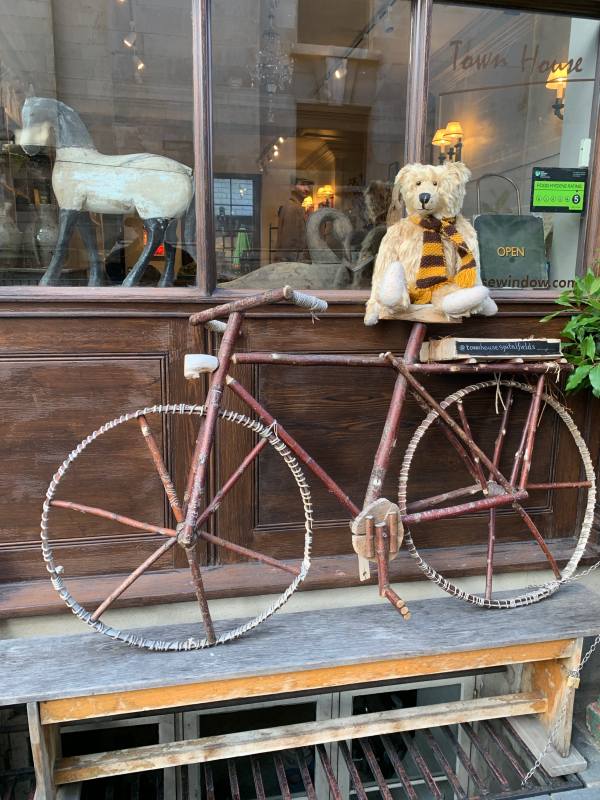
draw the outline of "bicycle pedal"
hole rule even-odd
[[[385,526],[388,540],[388,560],[395,558],[401,546],[403,538],[403,527],[400,521],[400,514],[398,506],[385,498],[380,498],[365,507],[351,523],[353,549],[361,558],[375,561],[377,558],[376,549],[375,532],[378,527]]]

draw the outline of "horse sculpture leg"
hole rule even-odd
[[[89,264],[88,286],[101,286],[107,283],[104,265],[98,252],[96,236],[89,213],[83,211],[79,216],[77,225],[88,254]]]
[[[176,247],[165,239],[164,243],[165,253],[165,266],[163,274],[158,284],[159,287],[169,287],[173,285],[175,276],[174,272],[176,252]]]
[[[52,286],[58,285],[59,281],[60,275],[67,252],[68,245],[75,227],[78,221],[80,212],[75,210],[67,209],[60,209],[59,214],[59,229],[56,249],[49,265],[39,282],[39,285]]]
[[[155,250],[163,241],[166,228],[170,220],[162,218],[144,219],[144,226],[147,232],[147,241],[138,259],[124,280],[122,285],[128,287],[138,285]]]

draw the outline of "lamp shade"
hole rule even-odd
[[[434,146],[441,147],[448,144],[449,142],[445,137],[446,133],[446,129],[441,128],[436,131],[432,140],[432,143]]]
[[[565,87],[568,77],[568,69],[566,65],[558,65],[555,69],[551,70],[548,76],[546,87],[547,89],[556,91],[558,97],[563,97]]]
[[[463,130],[460,122],[456,121],[452,121],[447,124],[445,131],[446,138],[461,138],[463,135]]]
[[[318,188],[317,195],[323,197],[329,197],[333,196],[334,192],[333,187],[328,184]]]

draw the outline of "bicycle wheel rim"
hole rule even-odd
[[[570,558],[561,573],[561,578],[552,580],[534,589],[511,598],[501,599],[488,599],[463,589],[447,579],[427,562],[420,554],[414,543],[410,530],[405,529],[404,538],[408,551],[426,577],[448,594],[481,607],[490,608],[513,608],[528,605],[539,601],[555,593],[565,581],[572,577],[587,545],[593,523],[596,498],[595,471],[590,453],[575,423],[564,407],[554,398],[544,393],[541,400],[551,407],[565,424],[573,439],[580,455],[586,478],[592,484],[588,490],[587,504],[582,520],[580,533]],[[419,443],[427,431],[439,415],[435,410],[431,410],[416,430],[406,449],[400,473],[398,499],[401,514],[406,514],[408,476],[413,458]],[[512,387],[533,395],[536,390],[529,385],[510,380],[490,380],[468,386],[446,397],[439,405],[445,409],[464,397],[476,391],[497,386]]]
[[[171,651],[196,650],[218,645],[239,638],[265,621],[284,605],[304,580],[310,567],[311,559],[313,516],[310,488],[298,461],[293,453],[277,435],[273,428],[238,412],[221,410],[218,415],[225,421],[243,425],[258,435],[265,437],[284,462],[290,471],[298,488],[304,512],[304,536],[303,557],[299,573],[284,591],[272,604],[251,619],[236,628],[218,635],[214,644],[206,638],[189,637],[185,639],[152,639],[112,627],[99,620],[91,620],[92,613],[79,604],[70,593],[63,577],[64,568],[56,563],[49,534],[49,521],[51,504],[62,479],[78,456],[101,436],[122,424],[143,416],[154,414],[192,414],[203,416],[206,410],[204,406],[184,404],[152,405],[123,415],[106,423],[90,434],[76,446],[62,463],[51,480],[44,500],[41,519],[42,554],[53,586],[63,601],[75,616],[97,632],[129,645],[156,651]]]

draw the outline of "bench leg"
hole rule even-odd
[[[27,703],[28,725],[33,758],[36,786],[34,800],[57,800],[57,790],[54,780],[54,769],[55,763],[60,754],[60,739],[59,726],[55,724],[43,726],[41,723],[38,703]]]
[[[582,650],[583,639],[573,640],[572,653],[568,658],[530,663],[523,666],[522,691],[538,691],[548,698],[548,710],[539,717],[547,736],[552,735],[552,744],[560,756],[565,758],[570,755],[573,709],[576,686],[573,681],[569,681],[569,672],[579,666]]]

